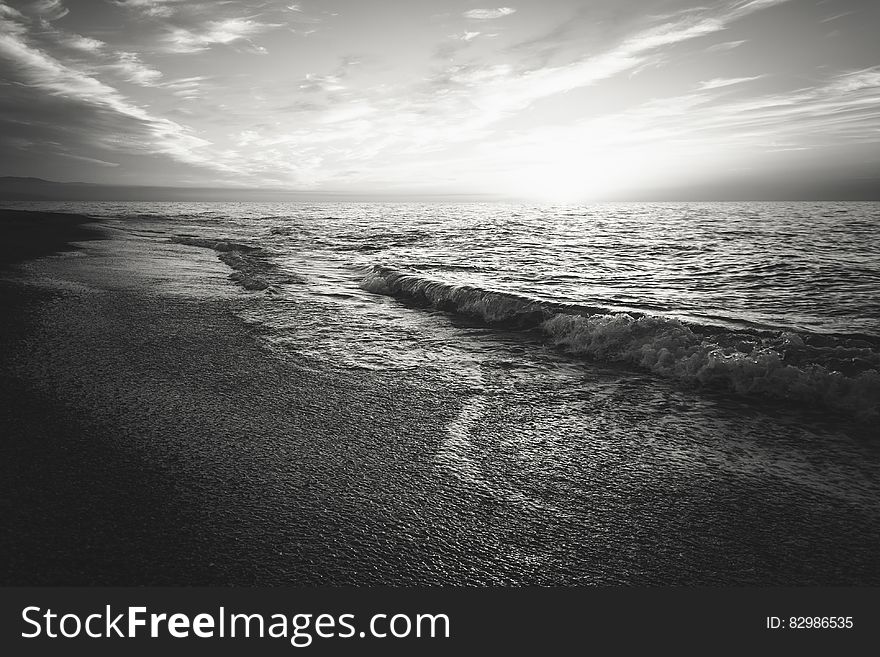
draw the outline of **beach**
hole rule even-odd
[[[781,432],[774,444],[753,445],[748,433],[767,423],[759,412],[734,414],[723,404],[640,374],[650,388],[635,388],[630,372],[598,367],[582,377],[592,410],[574,425],[573,396],[546,383],[511,379],[510,394],[476,394],[472,387],[415,369],[331,368],[303,351],[280,355],[260,323],[246,320],[255,305],[277,303],[270,291],[246,289],[228,277],[233,272],[211,249],[118,231],[98,221],[3,211],[0,231],[16,234],[19,247],[4,250],[0,374],[3,439],[0,448],[2,585],[665,585],[880,584],[877,448],[856,435],[832,445],[804,431]],[[714,420],[700,433],[689,433],[675,422],[701,404]],[[541,454],[573,449],[580,465],[556,473]],[[641,394],[640,406],[663,416],[626,416],[618,409]],[[284,308],[292,325],[306,316],[293,302]],[[502,456],[525,444],[513,470]],[[573,438],[588,433],[591,442],[572,448]]]
[[[191,300],[131,291],[105,281],[110,290],[54,289],[4,284],[3,450],[4,584],[115,584],[328,584],[355,581],[378,583],[390,577],[419,578],[394,562],[416,536],[388,534],[338,521],[333,508],[348,507],[353,517],[391,528],[394,521],[382,519],[395,505],[391,489],[375,484],[377,461],[396,463],[401,479],[413,476],[404,471],[420,462],[414,448],[443,418],[442,400],[395,394],[398,385],[388,380],[316,377],[300,367],[293,373],[258,349],[253,329],[230,315],[235,299]],[[374,572],[352,572],[345,559],[355,549],[371,552],[382,567]],[[48,244],[86,235],[66,232]]]

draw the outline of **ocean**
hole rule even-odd
[[[214,250],[234,271],[232,278],[248,290],[261,291],[274,302],[255,307],[250,319],[270,328],[270,343],[283,351],[292,330],[309,345],[290,348],[337,368],[430,369],[440,376],[478,381],[489,362],[506,371],[542,371],[617,364],[680,383],[684,389],[726,393],[759,402],[768,398],[821,405],[857,419],[877,419],[880,391],[880,203],[768,203],[606,204],[578,207],[538,207],[494,204],[431,204],[113,203],[37,204],[42,209],[65,209],[110,219],[120,231]],[[308,307],[314,324],[287,326],[284,309],[291,302]]]
[[[414,550],[413,570],[443,563],[420,581],[451,583],[610,583],[847,581],[880,577],[863,540],[823,574],[759,560],[779,541],[800,555],[804,537],[831,531],[844,541],[855,512],[869,537],[877,534],[880,515],[880,457],[874,428],[880,407],[880,203],[630,203],[556,207],[506,204],[327,203],[84,203],[10,203],[17,208],[75,212],[101,218],[118,239],[155,253],[169,268],[159,275],[168,294],[213,295],[213,287],[176,289],[171,260],[188,252],[213,254],[229,267],[227,285],[241,295],[237,315],[254,328],[263,349],[291,371],[332,371],[343,377],[368,373],[417,382],[421,393],[457,401],[452,417],[423,448],[432,487],[436,485],[445,517],[474,512],[454,500],[478,499],[487,529],[483,536],[442,534],[451,545]],[[497,527],[527,527],[508,543]],[[399,518],[427,513],[416,507],[395,511]],[[458,571],[449,575],[447,555],[454,553]],[[748,506],[756,490],[765,506]],[[817,560],[836,548],[817,548]],[[732,549],[738,537],[750,548]]]

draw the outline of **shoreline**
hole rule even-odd
[[[374,532],[370,527],[388,526],[384,465],[420,470],[424,455],[417,453],[425,435],[437,435],[453,409],[440,406],[448,397],[430,398],[388,378],[366,372],[346,377],[274,359],[259,346],[258,329],[233,314],[243,300],[229,281],[231,296],[206,299],[166,296],[155,290],[58,288],[30,285],[27,272],[13,280],[0,280],[0,300],[5,318],[0,324],[0,422],[5,428],[0,454],[0,515],[5,520],[0,543],[0,585],[180,585],[305,585],[380,584],[395,580],[414,583],[421,576],[401,559],[412,537],[403,531]],[[59,219],[60,230],[37,249],[45,231],[31,231],[34,254],[76,249],[67,242],[92,234],[77,227],[89,218]],[[369,555],[377,568],[362,571],[363,555]],[[346,559],[344,553],[356,544],[361,557]],[[340,439],[357,436],[357,446]],[[418,470],[400,480],[419,478]],[[94,258],[88,253],[72,262]],[[327,552],[335,544],[342,553]]]

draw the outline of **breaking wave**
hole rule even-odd
[[[515,294],[443,282],[418,274],[377,265],[369,269],[361,283],[363,290],[404,299],[409,303],[473,317],[493,326],[540,331],[548,342],[575,356],[634,365],[664,376],[699,385],[720,387],[742,395],[757,395],[820,404],[867,420],[880,418],[880,342],[867,336],[838,336],[789,331],[732,330],[724,327],[690,323],[673,318],[630,312],[614,312],[605,308],[550,302]]]

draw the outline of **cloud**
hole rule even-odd
[[[112,0],[115,5],[138,11],[149,16],[161,18],[168,18],[176,13],[186,0]]]
[[[80,51],[90,53],[99,53],[105,48],[106,43],[100,40],[76,34],[66,34],[59,37],[59,42],[68,47]]]
[[[62,31],[52,28],[40,29],[41,35],[50,39],[56,44],[90,56],[99,63],[87,65],[93,71],[106,71],[116,74],[126,81],[143,86],[153,86],[162,76],[161,72],[145,64],[138,54],[129,52],[113,52],[105,41],[77,34]],[[24,35],[28,30],[22,25],[18,25],[17,29],[11,28],[7,22],[3,29],[10,30],[19,35]]]
[[[348,162],[370,162],[369,166],[346,178],[346,183],[380,180],[382,175],[394,176],[403,166],[410,177],[439,168],[473,171],[477,165],[464,156],[461,162],[453,161],[466,143],[471,150],[483,143],[500,153],[505,142],[493,125],[526,109],[542,99],[598,83],[650,64],[670,46],[724,31],[731,22],[745,15],[742,3],[736,3],[725,12],[685,11],[630,34],[611,48],[568,64],[525,69],[512,62],[450,66],[412,87],[399,87],[393,95],[376,89],[358,95],[356,86],[345,90],[345,101],[323,109],[308,124],[286,131],[278,126],[245,135],[242,156],[252,163],[256,157],[269,169],[271,161],[282,168],[285,157],[320,163],[320,168],[311,171],[311,180],[339,180],[335,171],[349,170]],[[326,86],[341,84],[341,78],[334,76],[309,76],[301,90],[326,90]],[[656,139],[662,130],[645,127],[639,137]],[[560,149],[565,148],[566,127],[560,127]],[[506,166],[502,156],[484,170]],[[705,102],[705,96],[694,94],[694,104]],[[534,154],[536,146],[525,150]],[[627,134],[622,126],[618,134]]]
[[[731,50],[740,46],[748,42],[745,40],[736,40],[734,41],[730,41],[714,44],[706,48],[705,52],[717,52],[722,51]]]
[[[880,99],[880,66],[859,70],[842,72],[831,77],[823,84],[813,87],[731,102],[723,106],[716,117],[707,113],[704,119],[705,125],[716,129],[755,137],[792,138],[823,141],[832,139],[836,143],[855,142],[859,143],[880,142],[880,118],[875,111]]]
[[[535,167],[582,176],[586,170],[599,183],[652,167],[686,170],[698,177],[723,158],[772,151],[776,159],[825,143],[863,144],[880,135],[875,107],[880,106],[880,69],[873,67],[830,74],[832,58],[816,69],[808,56],[799,69],[765,58],[768,80],[752,85],[756,53],[772,52],[763,42],[773,30],[748,31],[758,20],[732,25],[741,18],[781,4],[784,0],[725,0],[697,5],[665,0],[660,4],[687,8],[660,16],[642,11],[638,0],[593,2],[569,20],[556,13],[514,34],[496,28],[513,8],[458,9],[430,25],[430,33],[413,35],[420,48],[429,37],[458,57],[452,62],[407,57],[407,43],[375,46],[371,30],[352,41],[343,39],[310,43],[287,32],[314,24],[312,3],[240,1],[107,0],[130,11],[104,6],[109,19],[121,20],[120,31],[65,32],[58,27],[91,25],[77,3],[67,2],[76,19],[49,25],[19,2],[24,15],[0,2],[0,65],[6,84],[0,102],[0,139],[26,145],[33,158],[72,158],[82,163],[76,171],[105,167],[107,180],[148,172],[152,181],[188,173],[204,180],[309,185],[433,184],[452,177],[490,188]],[[259,36],[283,25],[274,58],[260,61],[236,53],[258,51]],[[334,64],[331,58],[351,46],[368,64],[349,74],[352,58]],[[361,16],[344,16],[326,26],[326,34],[357,28]],[[219,46],[230,47],[221,58],[187,56]],[[757,41],[755,53],[730,52],[748,39]],[[808,47],[780,40],[778,47]],[[460,22],[455,28],[443,27],[450,18]]]
[[[876,66],[840,74],[832,84],[832,89],[836,92],[844,93],[857,92],[864,90],[876,90],[880,85],[880,66]]]
[[[319,122],[325,124],[345,123],[361,119],[376,112],[376,108],[365,102],[353,102],[338,106],[326,112],[320,117]]]
[[[180,78],[167,81],[156,86],[169,90],[172,95],[183,100],[193,100],[201,96],[202,92],[201,87],[202,83],[210,79],[205,76],[191,76],[193,77]]]
[[[86,162],[104,167],[116,167],[120,166],[119,163],[102,160],[61,151],[55,151],[59,156]]]
[[[279,26],[260,23],[252,19],[242,18],[233,18],[223,20],[207,22],[196,31],[179,27],[172,28],[164,39],[169,51],[179,53],[193,53],[205,50],[216,44],[227,45],[240,41],[247,41],[251,37],[264,31]]]
[[[27,19],[18,11],[0,2],[0,35],[6,35],[15,36],[24,34],[28,31],[24,24]]]
[[[516,9],[508,7],[502,7],[495,9],[474,9],[464,12],[463,15],[466,18],[476,20],[490,20],[499,18],[510,15],[516,12]]]
[[[477,31],[466,31],[460,34],[451,35],[450,38],[466,42],[470,41],[481,35],[481,32]]]
[[[351,75],[353,69],[361,64],[361,60],[355,56],[349,55],[341,58],[339,63],[334,72],[328,74],[322,75],[311,73],[306,74],[305,79],[297,86],[301,91],[308,92],[339,92],[345,90],[346,86],[343,81]]]
[[[117,54],[117,62],[108,66],[108,68],[121,74],[126,81],[143,86],[150,87],[155,85],[162,77],[162,73],[144,64],[137,54],[128,52],[121,52]]]
[[[85,63],[79,59],[82,71],[91,72],[107,71],[122,77],[125,81],[144,86],[151,86],[162,77],[162,73],[143,63],[137,54],[129,52],[115,52],[102,40],[58,29],[47,24],[41,24],[34,32],[45,45],[56,49],[60,46],[74,51],[78,54],[88,56]],[[22,55],[27,52],[31,52],[31,62],[39,55],[49,62],[50,56],[38,48],[28,45],[28,25],[34,26],[25,16],[18,12],[5,11],[6,6],[0,2],[0,30],[13,39],[8,39],[5,45],[7,52],[15,51]],[[30,4],[30,10],[37,11],[40,16],[47,15],[61,17],[66,11],[59,2],[45,2]],[[51,59],[60,65],[59,60]]]
[[[662,48],[723,31],[732,22],[762,8],[783,3],[788,0],[752,0],[735,4],[725,12],[713,15],[704,12],[686,11],[671,17],[664,22],[644,29],[621,41],[617,46],[599,54],[565,65],[535,69],[517,73],[511,69],[507,75],[500,74],[498,67],[492,67],[490,78],[466,84],[473,89],[467,94],[467,101],[484,111],[480,123],[487,124],[498,120],[508,113],[524,109],[539,99],[593,84],[625,72],[635,70],[649,62]],[[451,76],[449,80],[457,85],[462,84],[462,76]]]
[[[626,111],[581,123],[571,134],[588,127],[591,140],[601,133],[622,136],[641,144],[658,141],[711,149],[722,142],[729,147],[737,145],[755,148],[785,140],[789,145],[784,150],[805,149],[817,141],[833,139],[835,143],[856,142],[880,141],[880,119],[874,109],[880,101],[880,66],[835,74],[814,87],[744,98],[716,93],[728,84],[705,86],[696,93],[652,101]]]
[[[7,5],[0,1],[0,18],[24,19],[23,14],[16,9]]]
[[[38,15],[43,20],[50,22],[58,20],[69,14],[69,10],[62,4],[61,0],[40,0],[30,3],[28,10]]]
[[[527,188],[535,178],[551,186],[557,177],[564,182],[559,186],[580,189],[588,185],[599,194],[614,195],[648,181],[659,186],[692,185],[723,176],[724,169],[739,166],[751,168],[758,174],[786,157],[790,167],[821,167],[822,157],[803,158],[797,154],[827,146],[846,148],[850,145],[880,144],[880,118],[874,109],[880,101],[880,66],[835,74],[815,87],[745,98],[724,94],[723,87],[653,100],[625,109],[561,125],[530,126],[507,136],[503,141],[490,141],[474,150],[468,163],[461,163],[470,177],[495,177],[501,187],[517,193],[517,185]]]
[[[300,90],[308,92],[332,92],[344,90],[346,86],[341,83],[341,77],[336,75],[325,75],[307,74],[304,81],[298,87]]]
[[[22,92],[30,95],[28,115],[37,114],[43,105],[46,109],[68,106],[66,129],[79,141],[88,141],[90,146],[96,148],[168,155],[181,162],[216,169],[225,168],[199,151],[210,143],[195,136],[188,129],[170,120],[154,116],[129,100],[113,87],[87,74],[61,62],[40,49],[30,46],[24,38],[22,30],[10,30],[5,22],[0,37],[0,62],[11,64],[12,68],[8,75],[21,83]],[[123,58],[118,65],[136,77],[146,75],[135,58]],[[36,119],[27,116],[23,118],[25,125],[33,125]],[[65,126],[51,126],[52,130],[65,129]]]
[[[237,29],[234,23],[248,23],[259,25],[268,17],[283,24],[314,24],[322,22],[321,18],[308,14],[300,4],[288,4],[259,0],[107,0],[118,6],[126,8],[138,15],[152,19],[142,24],[157,26],[177,36],[182,42],[198,44],[199,36],[210,38],[211,32],[223,31],[225,23],[230,23],[229,29]],[[210,43],[227,43],[215,40]],[[280,27],[280,24],[265,27]]]
[[[855,13],[855,11],[846,11],[828,17],[820,20],[819,23],[825,23],[837,20],[844,17],[849,16]]]
[[[734,2],[729,11],[732,19],[737,19],[760,10],[783,4],[791,0],[741,0],[738,2]]]
[[[744,83],[762,78],[764,75],[757,75],[757,76],[733,78],[716,78],[706,81],[700,83],[698,87],[701,90],[708,90],[721,88]]]

